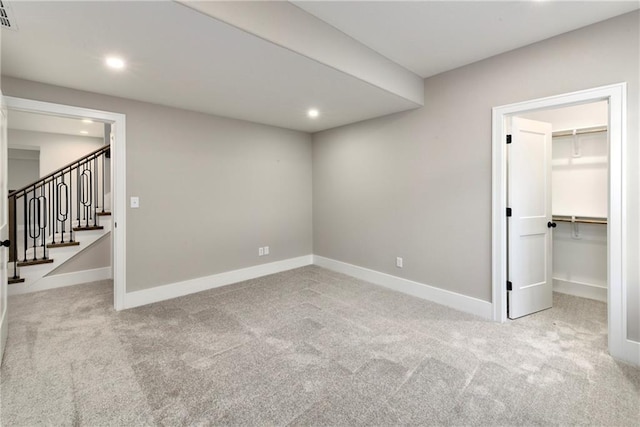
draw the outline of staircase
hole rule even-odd
[[[47,275],[84,250],[111,231],[110,195],[108,177],[109,168],[107,164],[110,154],[109,146],[105,146],[53,172],[34,183],[12,192],[8,196],[10,245],[9,249],[8,280],[10,293],[40,290],[39,286]]]

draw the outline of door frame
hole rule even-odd
[[[8,267],[6,263],[4,267],[6,274],[1,277],[0,290],[0,367],[2,364],[8,334]],[[6,143],[7,135],[7,109],[0,90],[0,146],[4,145],[5,149],[4,158],[4,162],[0,162],[0,174],[4,175],[0,180],[7,188],[0,192],[1,197],[7,197],[8,193],[8,173],[7,169],[8,161],[8,143]],[[6,223],[7,229],[9,220],[8,213],[8,201],[6,198],[4,203],[0,203],[0,217],[6,216]],[[0,262],[5,263],[9,258],[0,256]],[[0,235],[0,239],[4,236]],[[3,252],[4,248],[0,248]],[[6,142],[2,145],[1,142]]]
[[[6,109],[77,119],[89,119],[112,124],[113,139],[110,144],[111,150],[111,175],[112,219],[113,223],[112,232],[112,261],[114,289],[114,310],[121,310],[125,308],[126,278],[126,118],[125,114],[97,110],[85,108],[13,97],[3,96]]]
[[[627,339],[626,243],[624,238],[627,227],[626,220],[626,183],[628,179],[625,165],[627,146],[627,117],[626,82],[496,107],[492,111],[492,298],[493,320],[506,322],[507,241],[507,224],[506,209],[507,205],[506,142],[506,120],[511,116],[545,109],[567,107],[575,105],[606,100],[609,105],[609,168],[607,244],[608,314],[608,345],[610,354],[615,358],[624,360],[636,364],[640,363],[638,343]]]

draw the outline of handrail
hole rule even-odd
[[[9,193],[8,196],[9,197],[17,196],[17,194],[40,186],[46,184],[49,180],[55,176],[60,174],[70,167],[72,170],[74,165],[79,165],[110,150],[110,145],[106,145],[86,155],[81,158],[70,163],[43,177],[32,183],[17,190],[15,190]]]

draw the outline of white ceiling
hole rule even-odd
[[[104,132],[104,124],[99,122],[86,123],[81,120],[26,112],[13,110],[9,110],[7,123],[9,129],[52,133],[79,136],[103,138]]]
[[[2,31],[2,71],[5,75],[90,91],[311,132],[411,108],[416,108],[416,104],[370,84],[174,2],[18,2],[11,5],[19,31]],[[104,55],[118,54],[128,61],[128,69],[118,72],[103,67]],[[322,115],[313,121],[306,117],[306,112],[311,106],[319,109]]]
[[[404,67],[423,77],[427,77],[493,56],[638,9],[640,5],[639,0],[613,1],[477,1],[293,1],[294,4],[321,19]]]
[[[2,30],[2,71],[4,75],[278,126],[312,132],[413,108],[419,104],[355,74],[264,37],[246,27],[239,28],[175,2],[70,1],[12,2],[12,14],[19,31]],[[343,32],[376,51],[423,77],[450,69],[638,8],[638,1],[626,2],[349,2],[298,2],[294,4],[328,23],[312,18],[332,32]],[[127,60],[128,67],[120,73],[105,69],[103,61],[106,54],[119,54]],[[305,116],[311,106],[320,109],[320,117],[313,120]],[[304,32],[307,24],[291,22],[291,28]],[[326,45],[337,51],[345,46],[335,43]],[[307,44],[321,44],[326,41],[310,39]]]

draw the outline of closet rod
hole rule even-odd
[[[607,132],[608,128],[607,126],[599,126],[595,127],[590,127],[586,128],[576,129],[576,134],[580,135],[581,134],[587,134],[596,133]],[[552,137],[572,136],[574,131],[572,130],[562,130],[560,131],[556,131],[552,133]]]
[[[607,224],[607,218],[599,217],[582,217],[574,216],[576,217],[566,216],[553,216],[551,220],[559,222],[579,223],[602,224]]]

